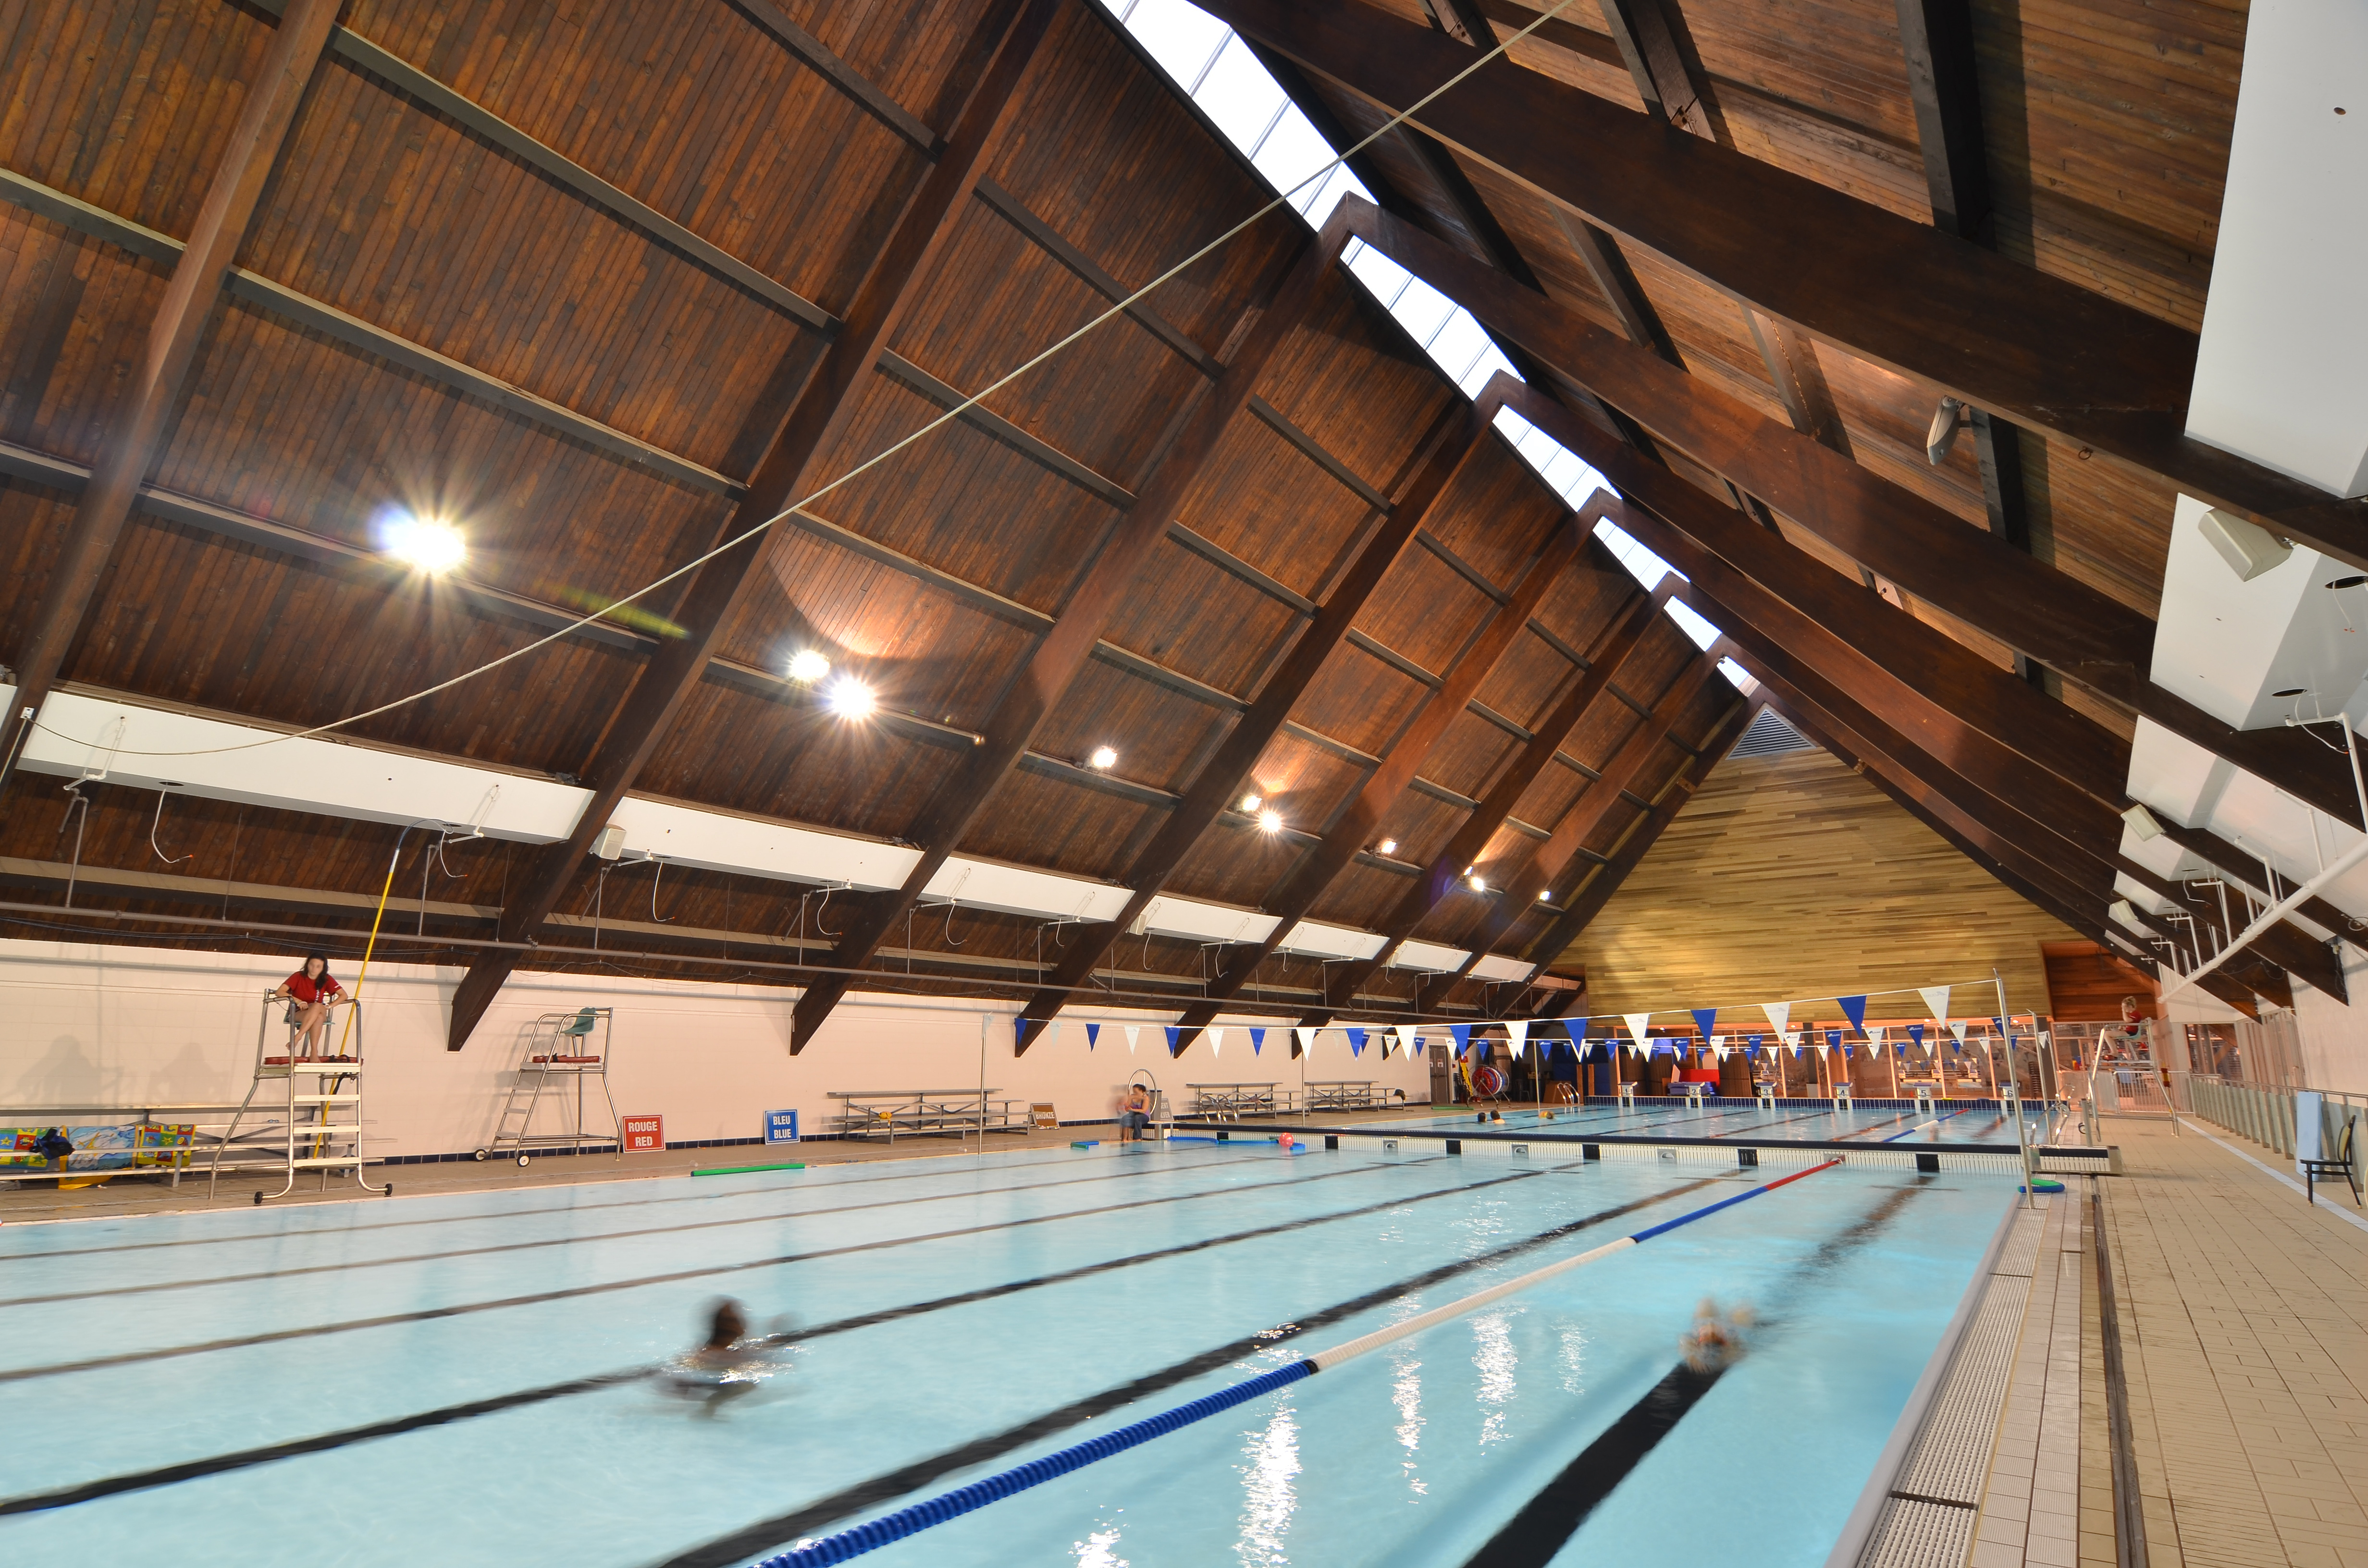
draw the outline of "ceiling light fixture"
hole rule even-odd
[[[1482,892],[1487,892],[1487,885],[1484,878],[1477,874],[1473,874],[1468,879],[1469,884],[1473,891]]]
[[[1384,838],[1377,845],[1377,852],[1384,857],[1395,855],[1398,847],[1396,840],[1390,838]]]
[[[788,675],[793,680],[809,684],[819,681],[830,672],[832,665],[828,657],[817,650],[803,648],[793,654],[789,663]]]
[[[1552,898],[1551,889],[1541,889],[1537,896],[1540,902],[1550,902]]]
[[[1261,795],[1255,792],[1244,794],[1239,802],[1239,810],[1246,813],[1258,812],[1263,803]]]
[[[1114,767],[1119,756],[1111,746],[1104,745],[1095,749],[1091,754],[1087,763],[1095,770],[1107,770]]]
[[[1281,813],[1273,810],[1266,810],[1259,812],[1258,820],[1259,828],[1266,833],[1272,834],[1279,833],[1284,825]]]
[[[466,544],[460,532],[445,521],[404,513],[387,524],[383,532],[387,552],[421,572],[436,576],[458,567],[466,557]]]
[[[831,710],[844,720],[858,720],[868,718],[877,710],[877,697],[871,687],[848,676],[838,680],[829,688],[828,700]]]

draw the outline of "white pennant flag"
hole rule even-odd
[[[1936,1025],[1943,1024],[1949,1017],[1949,1006],[1952,986],[1920,987],[1918,994],[1927,1005],[1929,1015]]]
[[[1879,1049],[1884,1042],[1884,1028],[1880,1025],[1865,1030],[1872,1045]]]
[[[1712,1047],[1714,1060],[1723,1062],[1727,1049],[1725,1036],[1713,1036],[1712,1042]]]
[[[1312,1042],[1317,1032],[1315,1028],[1304,1027],[1294,1027],[1293,1031],[1303,1056],[1312,1055]]]
[[[1641,1052],[1645,1048],[1644,1042],[1648,1039],[1649,1012],[1625,1014],[1623,1017]]]
[[[1969,1025],[1965,1020],[1952,1020],[1948,1022],[1947,1026],[1962,1049],[1966,1040]]]
[[[1396,1031],[1401,1051],[1410,1056],[1417,1054],[1421,1037],[1414,1026],[1397,1026]]]
[[[1792,1030],[1783,1037],[1796,1059],[1803,1049],[1803,1031]]]
[[[1130,1054],[1134,1054],[1140,1030],[1140,1026],[1126,1026],[1124,1029],[1127,1045]]]
[[[1789,1021],[1790,1002],[1760,1005],[1774,1029],[1781,1034],[1787,1032]]]
[[[1209,1038],[1212,1047],[1212,1055],[1221,1055],[1223,1040],[1227,1029],[1220,1027],[1208,1028],[1204,1031]]]
[[[1507,1027],[1510,1051],[1514,1056],[1519,1057],[1524,1053],[1529,1023],[1525,1020],[1508,1021]]]
[[[1051,1025],[1046,1039],[1047,1047],[1056,1046],[1058,1041],[1063,1026],[1062,1020],[1054,1020]]]

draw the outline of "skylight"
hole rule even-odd
[[[1103,0],[1128,31],[1233,144],[1312,227],[1320,227],[1342,196],[1353,193],[1371,200],[1371,193],[1344,165],[1324,171],[1337,153],[1235,33],[1187,0]],[[1360,241],[1351,240],[1342,258],[1349,268],[1467,396],[1475,396],[1496,372],[1519,375],[1474,316],[1441,293]],[[1496,424],[1546,482],[1576,509],[1606,483],[1589,465],[1508,409]],[[1598,522],[1596,533],[1645,587],[1651,589],[1675,569],[1609,520]],[[1716,627],[1673,599],[1668,609],[1691,640],[1705,649],[1719,636]],[[1720,667],[1732,680],[1739,672],[1726,660]]]

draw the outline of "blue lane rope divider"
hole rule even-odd
[[[844,1562],[1274,1392],[1540,1283],[1843,1163],[1836,1157],[1550,1265],[1272,1371],[842,1531],[804,1543],[762,1561],[757,1568],[814,1568]]]
[[[1884,1143],[1904,1140],[1928,1131],[1936,1130],[1941,1122],[1962,1114],[1974,1108],[1969,1107],[1952,1111],[1926,1121],[1899,1133],[1880,1141]]]

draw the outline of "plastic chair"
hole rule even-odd
[[[2297,1158],[2297,1164],[2305,1176],[2307,1199],[2315,1205],[2315,1180],[2326,1177],[2341,1176],[2353,1192],[2356,1205],[2362,1204],[2362,1186],[2352,1160],[2352,1143],[2355,1122],[2348,1119],[2338,1141],[2334,1158],[2305,1156]]]

